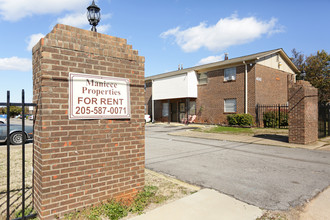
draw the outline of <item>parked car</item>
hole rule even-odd
[[[23,140],[22,131],[22,125],[17,125],[11,124],[10,127],[9,139],[11,144],[16,145],[22,144]],[[6,141],[7,139],[7,124],[0,124],[0,141]],[[33,139],[33,126],[30,126],[26,125],[25,128],[25,134],[26,140],[30,140]]]
[[[29,120],[33,120],[34,118],[34,116],[33,115],[29,115],[28,118]]]
[[[145,115],[145,122],[147,123],[151,121],[151,119],[150,115]]]
[[[4,124],[8,121],[6,120],[8,119],[0,117],[0,124]]]

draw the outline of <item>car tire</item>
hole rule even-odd
[[[14,132],[16,133],[12,133],[10,136],[10,143],[13,145],[17,145],[22,144],[23,140],[22,132]]]

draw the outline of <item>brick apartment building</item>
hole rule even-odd
[[[153,121],[174,122],[184,122],[187,120],[192,120],[197,123],[204,123],[221,124],[226,123],[226,115],[236,113],[248,113],[255,116],[255,108],[257,104],[286,104],[288,101],[288,88],[291,82],[295,82],[295,77],[298,69],[282,49],[278,49],[230,59],[226,55],[225,60],[217,62],[193,67],[156,75],[145,78],[145,113],[151,115]]]

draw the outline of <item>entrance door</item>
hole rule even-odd
[[[171,122],[178,122],[178,110],[177,106],[178,107],[177,103],[171,103]]]

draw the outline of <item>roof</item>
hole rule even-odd
[[[230,66],[236,64],[245,62],[246,63],[252,63],[259,59],[270,55],[279,53],[287,63],[292,69],[295,72],[300,72],[287,55],[282,48],[279,49],[271,50],[254,54],[249,55],[230,59],[216,62],[197,66],[179,70],[174,71],[156,75],[144,78],[147,80],[145,81],[158,79],[181,74],[191,71],[202,72],[218,69],[219,67],[223,67]]]

